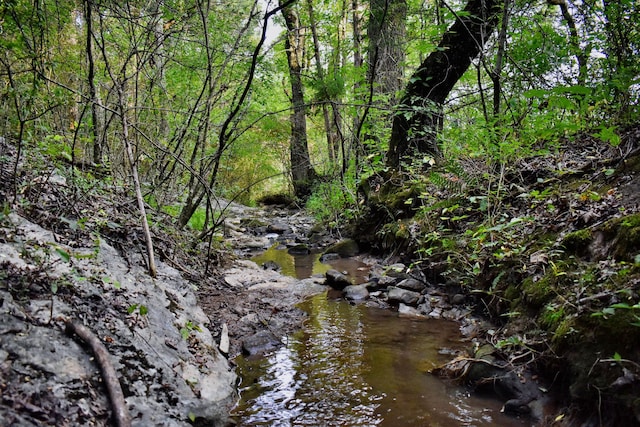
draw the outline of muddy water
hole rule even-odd
[[[301,306],[310,314],[303,330],[289,337],[287,344],[274,353],[263,358],[252,360],[240,357],[236,360],[241,378],[241,399],[234,413],[239,426],[510,426],[528,425],[523,422],[500,413],[500,402],[471,395],[466,389],[446,383],[427,373],[431,368],[449,360],[452,353],[463,348],[457,326],[454,322],[402,318],[392,311],[351,304],[341,300],[331,300],[323,294],[311,298]]]

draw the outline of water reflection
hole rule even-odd
[[[321,275],[325,273],[330,269],[335,269],[348,274],[352,279],[354,284],[365,282],[368,271],[367,265],[353,258],[342,258],[325,262],[327,263],[320,262],[321,254],[320,252],[303,255],[292,255],[285,249],[280,249],[277,244],[264,252],[250,259],[259,265],[263,265],[266,262],[271,261],[275,262],[281,269],[282,274],[301,279],[307,278],[316,275]]]
[[[237,359],[243,382],[241,391],[242,399],[235,411],[239,426],[502,426],[521,426],[526,424],[499,413],[499,403],[470,396],[465,389],[451,386],[426,373],[429,367],[445,362],[450,357],[439,354],[441,348],[457,349],[461,347],[456,323],[441,321],[417,321],[399,317],[394,312],[350,305],[342,301],[330,301],[323,294],[306,301],[303,308],[310,313],[309,321],[303,331],[291,337],[289,343],[270,356],[257,360]]]

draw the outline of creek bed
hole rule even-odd
[[[500,413],[501,405],[496,399],[471,394],[466,388],[446,382],[428,373],[430,369],[446,362],[456,353],[470,344],[462,342],[457,323],[443,320],[429,320],[400,317],[397,312],[328,298],[325,293],[310,298],[300,305],[310,315],[303,329],[289,337],[285,346],[261,358],[237,357],[238,373],[242,380],[240,387],[241,398],[233,413],[238,426],[459,426],[523,426],[529,423]]]

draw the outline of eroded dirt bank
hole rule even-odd
[[[470,357],[455,361],[441,373],[470,383],[479,389],[513,392],[511,385],[503,391],[492,379],[505,378],[492,371],[496,362],[508,368],[508,374],[526,385],[530,374],[548,379],[546,390],[556,391],[561,403],[556,413],[543,420],[552,425],[624,426],[640,425],[640,345],[640,161],[640,127],[633,126],[621,132],[621,143],[614,147],[586,134],[568,136],[547,154],[515,159],[514,164],[487,165],[469,157],[416,176],[394,172],[376,174],[360,187],[367,202],[354,234],[362,236],[372,250],[394,254],[423,273],[430,283],[458,287],[476,313],[492,323],[477,335],[487,344],[476,347]],[[530,411],[523,399],[510,402],[512,409]]]

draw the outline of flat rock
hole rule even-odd
[[[400,303],[398,309],[398,313],[402,316],[411,317],[422,318],[426,318],[426,316],[417,309],[413,307]]]
[[[408,278],[399,282],[396,286],[400,288],[416,292],[420,292],[426,289],[426,284],[420,281],[413,278]]]
[[[344,239],[332,245],[325,250],[324,254],[335,253],[342,257],[353,257],[359,253],[359,247],[356,241],[349,239]]]
[[[291,226],[285,223],[280,223],[276,222],[268,225],[266,230],[270,233],[285,234],[293,233],[291,232],[293,231]]]

